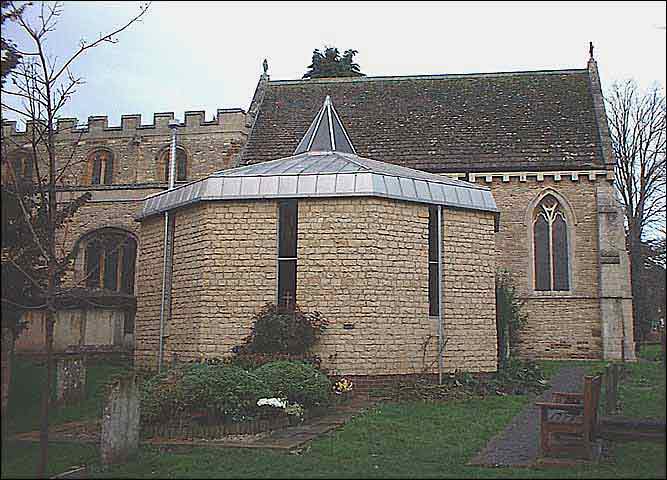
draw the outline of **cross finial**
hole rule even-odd
[[[592,41],[590,42],[589,43],[589,47],[590,59],[593,59],[594,57],[594,46]]]

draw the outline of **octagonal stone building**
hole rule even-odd
[[[455,371],[487,372],[497,370],[497,345],[495,311],[495,233],[499,212],[489,188],[358,156],[328,96],[292,156],[218,172],[205,179],[147,197],[140,215],[140,254],[142,269],[138,272],[135,365],[153,368],[160,362],[229,356],[249,333],[253,316],[267,303],[299,306],[306,311],[317,310],[330,322],[315,351],[331,374],[370,377]]]

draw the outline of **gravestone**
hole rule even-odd
[[[118,379],[110,386],[105,406],[103,411],[100,453],[103,464],[112,464],[124,462],[137,452],[139,441],[139,417],[140,413],[139,404],[139,389],[137,384],[136,375],[130,375]]]
[[[86,363],[83,357],[70,357],[68,358],[62,358],[57,361],[56,370],[56,401],[58,405],[76,403],[85,398],[86,374]]]

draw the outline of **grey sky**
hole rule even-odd
[[[604,88],[614,81],[633,77],[644,87],[656,82],[666,85],[665,2],[487,3],[388,3],[332,2],[314,3],[154,2],[144,20],[119,36],[119,44],[106,44],[87,53],[72,69],[88,82],[81,88],[63,115],[77,117],[84,124],[89,115],[108,115],[110,125],[119,125],[121,114],[142,113],[142,124],[151,123],[153,112],[173,111],[181,121],[185,110],[205,110],[209,120],[218,108],[240,107],[247,109],[260,74],[262,59],[268,58],[271,79],[300,79],[309,64],[313,49],[328,45],[359,50],[355,60],[366,75],[402,75],[584,68],[588,57],[588,41],[593,41]],[[61,58],[75,49],[80,37],[90,40],[120,24],[138,12],[138,2],[71,2],[66,2],[57,31],[50,35],[49,51]],[[22,44],[15,27],[8,27],[2,33]],[[16,118],[8,113],[4,118]]]

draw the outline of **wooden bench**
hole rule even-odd
[[[598,418],[598,413],[602,376],[584,376],[584,384],[583,393],[553,392],[552,402],[535,402],[541,411],[540,420],[540,456],[545,457],[552,457],[559,453],[568,453],[582,456],[591,461],[594,457]]]

